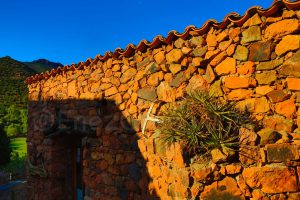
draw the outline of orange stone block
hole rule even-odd
[[[287,78],[286,81],[287,81],[287,85],[289,90],[300,90],[300,78]]]
[[[253,98],[244,100],[237,103],[236,107],[242,111],[247,111],[255,113],[261,113],[268,112],[270,110],[270,106],[269,103],[265,97],[260,97],[262,98]]]
[[[158,86],[159,82],[159,73],[157,72],[158,73],[154,73],[150,75],[147,81],[147,84],[150,86]]]
[[[229,96],[227,96],[229,100],[239,100],[243,99],[250,98],[253,92],[252,90],[242,89],[235,89],[237,90],[233,90],[227,95]]]
[[[274,90],[275,88],[271,86],[266,86],[268,85],[264,86],[260,86],[255,88],[255,93],[259,95],[265,95],[270,92]]]
[[[166,55],[166,59],[168,63],[178,63],[181,59],[183,55],[182,51],[179,49],[174,49],[167,54]]]
[[[207,42],[208,47],[215,47],[217,44],[217,38],[215,34],[208,34],[206,40],[206,44]]]
[[[218,65],[217,65],[215,70],[218,75],[234,74],[236,71],[236,60],[233,58],[227,57],[227,58]]]
[[[276,47],[275,49],[275,53],[279,56],[289,51],[296,50],[300,48],[300,36],[298,35],[288,35],[282,38],[282,39]]]
[[[235,51],[236,45],[235,44],[231,44],[226,50],[226,52],[228,56],[232,56]]]
[[[286,167],[284,166],[265,166],[263,167],[254,167],[244,168],[243,172],[242,174],[248,186],[252,188],[261,188],[261,190],[265,193],[273,194],[276,193],[290,192],[294,192],[298,191],[298,189],[295,169]]]
[[[156,54],[154,56],[155,61],[159,64],[160,64],[165,60],[165,56],[164,51],[161,51]]]
[[[112,87],[106,90],[105,91],[105,96],[110,96],[115,94],[118,93],[118,89],[116,87]]]
[[[275,110],[277,113],[282,115],[288,118],[291,118],[295,112],[296,111],[296,107],[295,104],[294,99],[290,99],[288,100],[287,100],[283,102],[277,103],[275,106]]]
[[[232,89],[243,88],[247,88],[253,85],[255,85],[255,80],[251,79],[252,78],[238,77],[232,76],[230,77],[226,77],[225,80],[225,87]]]
[[[229,31],[229,37],[230,39],[234,39],[235,37],[239,36],[241,32],[241,28],[237,27],[239,28],[231,28]]]
[[[229,177],[225,177],[223,180],[214,182],[214,183],[205,187],[203,192],[201,194],[201,198],[199,198],[205,200],[222,199],[237,199],[244,200],[243,194],[241,190],[239,188],[236,181],[233,178]]]
[[[68,95],[69,97],[73,97],[74,98],[78,96],[76,88],[76,81],[72,81],[68,83],[68,89],[67,87]]]
[[[251,74],[253,74],[255,70],[254,63],[255,62],[249,61],[244,64],[240,66],[239,66],[237,70],[238,74],[247,76],[251,76]]]
[[[227,174],[236,174],[241,172],[242,168],[242,166],[240,165],[234,164],[229,165],[225,166]]]
[[[266,39],[277,38],[281,36],[289,34],[294,32],[298,30],[299,30],[299,23],[298,19],[284,19],[286,20],[279,21],[275,23],[271,24],[266,28],[265,33],[265,37]]]
[[[211,66],[216,66],[218,64],[227,57],[227,54],[224,52],[219,53],[217,56],[214,57],[210,63]]]

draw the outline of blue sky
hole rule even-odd
[[[84,61],[89,57],[93,58],[98,54],[102,55],[108,50],[112,51],[118,47],[125,48],[129,43],[138,44],[140,40],[145,39],[151,41],[158,34],[165,36],[171,30],[176,30],[182,32],[187,25],[194,25],[200,28],[206,20],[211,18],[221,21],[228,12],[235,12],[242,14],[250,7],[256,5],[267,8],[272,4],[272,0],[211,0],[207,1],[199,0],[182,1],[172,0],[117,0],[113,1],[109,0],[104,1],[98,0],[0,0],[0,57],[7,55],[21,61],[29,61],[41,58],[45,58],[53,61],[57,61],[66,64],[76,63],[80,61]]]

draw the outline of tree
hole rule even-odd
[[[27,121],[28,111],[25,109],[21,109],[20,112],[20,117],[21,127],[22,125],[21,133],[24,135],[26,135],[27,131],[27,125],[28,127]]]
[[[17,122],[19,121],[20,113],[19,109],[14,105],[12,105],[8,107],[6,116],[5,117],[8,122]]]
[[[0,165],[2,165],[10,161],[10,155],[11,151],[10,146],[10,140],[5,133],[3,127],[0,127]]]
[[[10,123],[12,124],[9,124],[6,128],[6,133],[8,137],[14,137],[18,135],[22,132],[22,127],[18,124]]]

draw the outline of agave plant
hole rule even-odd
[[[195,91],[185,99],[176,107],[168,109],[162,114],[162,123],[160,124],[161,136],[162,141],[168,145],[169,145],[175,142],[181,142],[184,146],[185,149],[192,153],[198,153],[205,154],[216,148],[222,150],[226,149],[237,150],[239,138],[238,138],[240,126],[251,123],[248,113],[242,113],[235,108],[235,103],[223,101],[221,99],[211,96],[208,92],[202,91]]]

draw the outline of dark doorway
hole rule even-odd
[[[75,172],[74,176],[75,178],[75,182],[74,184],[75,188],[74,189],[76,194],[74,196],[76,197],[73,199],[78,200],[83,200],[84,198],[84,192],[83,175],[83,162],[82,151],[83,153],[82,146],[81,139],[77,141],[75,146],[76,150],[75,154]]]
[[[82,137],[77,135],[72,135],[70,136],[71,150],[71,163],[69,164],[73,167],[69,168],[72,174],[72,191],[72,200],[83,200],[84,198],[84,193],[83,174],[83,160]]]

